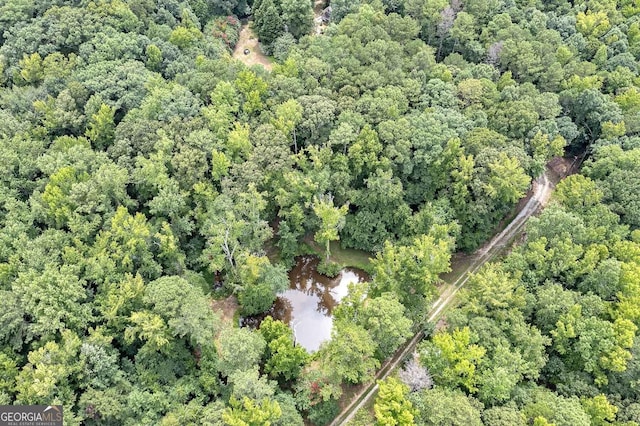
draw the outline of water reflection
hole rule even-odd
[[[246,326],[257,326],[264,316],[269,315],[290,325],[293,330],[297,342],[309,351],[314,351],[318,349],[321,343],[330,339],[332,324],[332,311],[348,292],[348,284],[352,282],[363,282],[369,279],[368,275],[363,271],[353,268],[344,268],[336,278],[330,278],[320,274],[316,270],[319,261],[316,257],[304,256],[298,258],[295,267],[289,272],[290,289],[279,295],[270,311],[259,318],[249,318],[243,319],[242,324]]]
[[[290,325],[294,331],[297,342],[310,351],[316,351],[322,342],[329,340],[332,326],[332,311],[347,293],[349,282],[364,282],[369,278],[365,272],[356,269],[346,268],[335,278],[330,278],[318,273],[317,268],[319,261],[316,257],[305,256],[297,259],[295,267],[290,271],[289,276],[291,285],[290,289],[280,295],[276,304],[279,314],[284,314],[278,318]],[[279,306],[288,306],[292,309],[283,309]]]

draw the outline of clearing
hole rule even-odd
[[[342,248],[339,241],[332,241],[330,244],[330,261],[340,264],[343,267],[352,267],[360,269],[370,274],[372,273],[371,263],[371,258],[375,257],[375,254],[356,249]],[[322,261],[325,257],[325,248],[314,241],[312,234],[308,234],[303,240],[309,249],[311,254],[315,255]]]
[[[251,29],[252,20],[242,25],[239,35],[239,40],[235,47],[233,54],[233,58],[239,60],[249,67],[258,64],[263,66],[266,70],[271,71],[272,67],[272,64],[270,60],[262,51],[258,43],[258,39]],[[249,49],[249,54],[244,54],[244,49]]]

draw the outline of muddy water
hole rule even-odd
[[[290,289],[279,295],[270,313],[275,318],[288,323],[293,330],[297,343],[304,347],[309,351],[314,351],[318,349],[321,343],[330,339],[332,324],[332,311],[342,298],[347,295],[347,287],[350,282],[366,282],[370,277],[363,271],[352,268],[345,268],[333,279],[317,273],[318,258],[308,256],[304,256],[297,259],[296,266],[289,272],[290,284]]]

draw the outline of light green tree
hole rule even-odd
[[[282,415],[282,411],[277,401],[273,401],[266,398],[259,402],[257,402],[246,397],[239,401],[233,397],[230,399],[230,406],[224,412],[222,416],[224,423],[229,426],[267,426],[278,420]]]
[[[389,378],[382,381],[378,381],[379,388],[374,407],[374,411],[376,420],[376,426],[410,426],[415,425],[414,418],[414,411],[412,403],[407,398],[409,388],[397,379],[393,378]]]
[[[477,371],[485,355],[486,351],[484,347],[472,343],[472,331],[467,327],[460,329],[455,329],[452,333],[442,332],[435,334],[431,340],[425,341],[421,344],[419,350],[421,363],[427,367],[433,376],[435,383],[449,387],[460,387],[475,393],[478,380]]]
[[[330,256],[330,242],[339,240],[339,231],[344,227],[345,221],[345,217],[348,211],[348,205],[346,204],[340,207],[335,207],[334,204],[333,196],[329,194],[325,194],[318,197],[314,197],[312,207],[315,214],[320,221],[320,227],[314,235],[314,239],[318,244],[325,245],[325,252],[326,260],[328,263]]]
[[[74,391],[72,383],[76,380],[81,367],[77,360],[81,342],[79,337],[73,332],[66,330],[62,332],[62,339],[60,344],[53,341],[48,342],[41,347],[28,354],[26,363],[16,378],[17,404],[49,404],[52,400],[63,401],[74,401]]]
[[[488,181],[485,186],[485,190],[490,197],[504,203],[515,203],[524,195],[529,184],[529,179],[517,158],[509,156],[501,151],[497,160],[489,164],[489,168],[490,172]]]
[[[603,426],[610,425],[616,418],[616,414],[619,408],[610,403],[604,393],[591,398],[582,398],[581,403],[586,413],[591,417],[592,426]]]
[[[92,115],[87,128],[86,135],[93,143],[96,148],[103,149],[107,147],[113,142],[115,134],[115,126],[114,121],[115,109],[105,104],[101,104],[100,108],[96,113]]]
[[[242,109],[245,113],[250,115],[257,113],[263,109],[263,99],[267,92],[268,85],[262,78],[258,76],[251,70],[245,69],[238,73],[235,83],[236,88],[240,93],[243,100]]]
[[[151,44],[147,46],[145,51],[146,59],[146,63],[149,69],[156,71],[158,70],[162,62],[163,58],[162,51],[155,44]]]
[[[374,275],[370,296],[375,297],[387,292],[395,294],[408,311],[410,317],[418,316],[426,307],[426,303],[430,301],[436,294],[435,284],[440,273],[449,271],[449,263],[452,247],[452,240],[448,238],[436,238],[431,235],[423,235],[416,238],[408,245],[393,244],[387,241],[382,252],[378,253],[372,263]]]
[[[43,62],[42,58],[38,52],[28,55],[24,55],[23,59],[19,63],[21,69],[20,71],[20,75],[25,82],[29,84],[36,84],[40,82],[44,77],[44,73]]]
[[[288,138],[291,137],[294,144],[294,152],[297,153],[298,149],[296,133],[296,127],[302,119],[303,107],[295,100],[291,99],[276,107],[276,117],[272,120],[272,124]]]

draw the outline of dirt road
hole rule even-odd
[[[554,186],[551,180],[549,172],[545,171],[543,175],[534,181],[530,198],[511,222],[499,233],[481,248],[477,250],[469,260],[468,266],[460,271],[450,278],[450,284],[433,304],[428,315],[428,322],[434,322],[451,303],[457,293],[466,283],[472,274],[476,272],[486,263],[502,251],[523,228],[529,218],[544,207],[549,200]],[[412,339],[399,349],[394,356],[384,363],[376,375],[374,382],[354,397],[353,401],[334,419],[330,426],[344,425],[353,418],[357,411],[368,403],[376,393],[378,386],[375,382],[387,378],[401,363],[408,355],[413,353],[417,345],[425,335],[420,331],[414,335]]]

